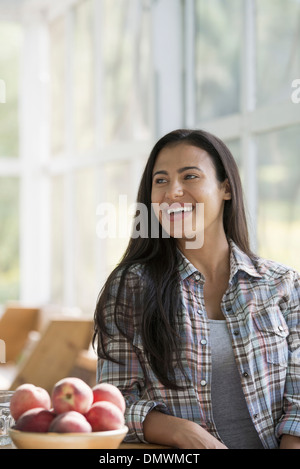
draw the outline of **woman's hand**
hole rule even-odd
[[[187,420],[164,414],[160,412],[153,410],[147,416],[144,422],[144,438],[150,443],[154,443],[173,447],[181,449],[227,449],[226,446],[199,425],[194,422]]]

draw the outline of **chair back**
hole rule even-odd
[[[39,318],[39,308],[24,307],[22,306],[15,305],[13,306],[7,306],[3,314],[0,319],[0,338],[5,344],[6,362],[17,362],[24,347],[27,341],[30,331],[37,330]]]
[[[93,331],[93,322],[91,319],[75,318],[63,318],[61,319],[54,319],[49,322],[36,345],[18,371],[10,387],[13,390],[23,383],[30,383],[45,388],[50,394],[54,384],[59,380],[70,375],[80,351],[88,348],[91,342]]]

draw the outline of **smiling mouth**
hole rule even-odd
[[[185,212],[191,212],[193,209],[192,205],[187,207],[182,207],[170,208],[167,210],[167,214],[169,215],[174,214]]]

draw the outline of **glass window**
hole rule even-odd
[[[22,30],[20,25],[9,23],[0,23],[0,79],[4,81],[6,90],[6,103],[0,103],[0,157],[19,157],[19,131],[18,127],[19,121],[18,115],[19,105],[19,90],[20,68],[20,59],[22,43]]]
[[[284,100],[290,99],[292,82],[295,78],[299,78],[300,64],[299,44],[300,38],[300,3],[296,0],[265,0],[256,2],[257,16],[257,104],[259,105],[278,102]]]
[[[1,177],[0,182],[0,221],[1,219],[0,229],[0,303],[4,303],[10,300],[19,300],[20,280],[19,249],[19,238],[20,234],[19,230],[20,226],[19,221],[19,178]]]
[[[195,0],[195,35],[195,72],[196,104],[196,122],[231,114],[239,111],[240,77],[240,51],[242,20],[242,7],[243,3],[235,0],[213,0],[207,1]]]
[[[51,87],[51,154],[54,156],[64,151],[65,131],[65,116],[64,112],[65,100],[65,59],[66,55],[65,32],[65,21],[62,17],[55,20],[50,26],[50,71],[51,77],[50,81]]]
[[[257,139],[258,163],[258,184],[259,188],[258,211],[258,247],[260,255],[276,260],[300,270],[300,170],[298,157],[300,142],[300,126],[294,126],[280,131],[276,131],[261,135]]]
[[[130,227],[130,220],[129,207],[133,201],[129,198],[130,190],[130,166],[127,162],[107,163],[104,168],[104,184],[105,202],[113,205],[114,209],[109,220],[111,224],[110,226],[116,228],[115,232],[112,231],[112,235],[105,238],[106,264],[107,272],[111,270],[120,260],[128,243],[129,237],[125,234],[130,231],[126,231],[126,227]]]
[[[117,2],[109,0],[103,0],[103,34],[102,38],[103,50],[103,67],[105,72],[103,76],[103,87],[105,138],[107,142],[119,140],[144,140],[150,137],[150,121],[149,117],[151,62],[150,58],[149,27],[148,9],[144,0],[121,0]]]
[[[64,214],[64,181],[63,176],[56,176],[52,178],[51,205],[51,300],[55,303],[59,303],[63,302],[64,294]]]
[[[225,143],[231,152],[237,164],[239,169],[239,173],[242,181],[243,183],[244,175],[243,164],[241,154],[241,149],[240,140],[238,139],[233,139],[235,140],[231,140],[225,141]]]
[[[75,36],[74,59],[74,116],[76,149],[80,152],[91,149],[94,143],[95,129],[94,114],[95,116],[94,104],[95,88],[94,79],[95,75],[94,70],[94,57],[95,53],[94,49],[93,22],[93,0],[86,0],[80,2],[75,8],[75,28],[74,32]]]
[[[92,312],[94,308],[99,286],[97,283],[97,277],[96,272],[97,260],[96,243],[97,239],[95,226],[96,226],[96,171],[91,169],[87,169],[79,172],[74,175],[74,219],[73,234],[74,260],[73,264],[74,270],[74,284],[75,304],[80,306],[83,311]]]

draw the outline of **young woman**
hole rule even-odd
[[[299,358],[300,336],[299,331],[300,299],[299,276],[297,272],[277,263],[259,258],[250,250],[241,183],[236,164],[225,143],[205,131],[177,130],[166,135],[156,143],[146,165],[138,193],[138,202],[147,208],[139,222],[143,227],[143,236],[133,236],[119,265],[110,275],[98,298],[95,314],[95,340],[99,356],[98,379],[117,385],[127,401],[126,420],[129,430],[126,440],[160,444],[180,448],[256,449],[261,448],[300,448],[300,387]]]

